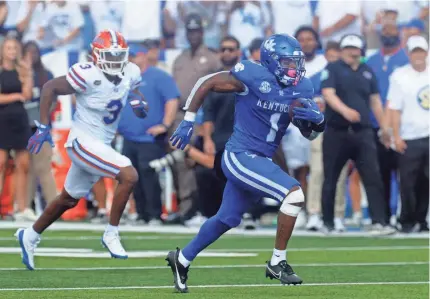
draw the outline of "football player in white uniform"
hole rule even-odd
[[[107,30],[98,34],[92,43],[92,63],[78,63],[72,66],[66,76],[59,77],[49,81],[43,87],[40,106],[40,123],[36,132],[29,140],[28,149],[33,153],[38,153],[44,142],[49,142],[53,146],[52,139],[50,134],[49,113],[51,105],[57,96],[64,95],[76,94],[76,110],[72,127],[65,146],[72,163],[66,178],[64,188],[56,200],[50,203],[38,220],[30,227],[26,229],[19,229],[16,233],[22,252],[22,261],[30,271],[34,269],[34,251],[40,240],[40,234],[55,221],[66,211],[76,205],[79,199],[87,194],[100,177],[108,177],[115,178],[119,183],[114,195],[109,223],[102,238],[102,243],[109,251],[112,257],[124,259],[128,257],[120,241],[118,227],[120,219],[134,185],[138,179],[138,175],[128,158],[115,151],[110,144],[116,134],[120,114],[124,105],[130,104],[138,117],[146,117],[147,107],[142,95],[137,89],[141,79],[141,75],[138,66],[128,61],[128,47],[123,36],[118,32]],[[133,98],[127,102],[130,90]]]

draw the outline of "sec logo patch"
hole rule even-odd
[[[419,91],[417,96],[417,100],[419,104],[423,109],[428,110],[430,109],[430,104],[429,93],[430,95],[429,85],[427,85]]]

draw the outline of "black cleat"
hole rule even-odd
[[[295,273],[292,268],[286,261],[282,261],[277,264],[278,265],[273,266],[269,263],[271,262],[269,260],[266,267],[266,277],[269,277],[271,280],[274,279],[280,280],[283,285],[287,284],[288,285],[292,284],[295,285],[302,284],[302,279],[298,276]]]
[[[170,251],[167,256],[165,260],[168,262],[168,266],[170,266],[174,277],[174,281],[175,289],[180,292],[183,293],[188,293],[188,289],[186,284],[188,277],[187,275],[189,270],[189,267],[184,267],[180,262],[179,264],[178,258],[180,250],[178,247],[176,251]]]

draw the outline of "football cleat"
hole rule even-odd
[[[273,266],[270,263],[270,261],[267,262],[266,271],[266,279],[268,276],[271,280],[274,279],[280,280],[283,285],[287,284],[288,285],[292,284],[295,285],[302,284],[302,279],[297,275],[295,273],[290,265],[284,260],[284,261],[279,262],[277,265]]]
[[[21,252],[22,262],[27,268],[29,270],[33,270],[35,269],[34,260],[34,253],[35,249],[40,242],[40,238],[38,238],[33,242],[31,242],[28,238],[25,233],[25,229],[20,228],[16,232],[14,236],[16,237],[19,242],[21,248]]]
[[[106,248],[107,248],[112,258],[125,259],[129,258],[128,257],[128,256],[120,241],[119,233],[115,232],[105,232],[102,238],[102,245]]]
[[[188,293],[188,288],[186,283],[188,278],[188,276],[189,266],[185,267],[179,262],[178,258],[180,250],[178,247],[176,251],[170,251],[167,256],[165,260],[168,262],[168,266],[170,266],[174,277],[174,281],[175,289],[179,292],[184,293]]]

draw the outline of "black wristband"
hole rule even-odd
[[[326,124],[326,120],[324,119],[322,123],[318,124],[311,123],[311,127],[313,131],[318,132],[320,133],[324,131]]]

